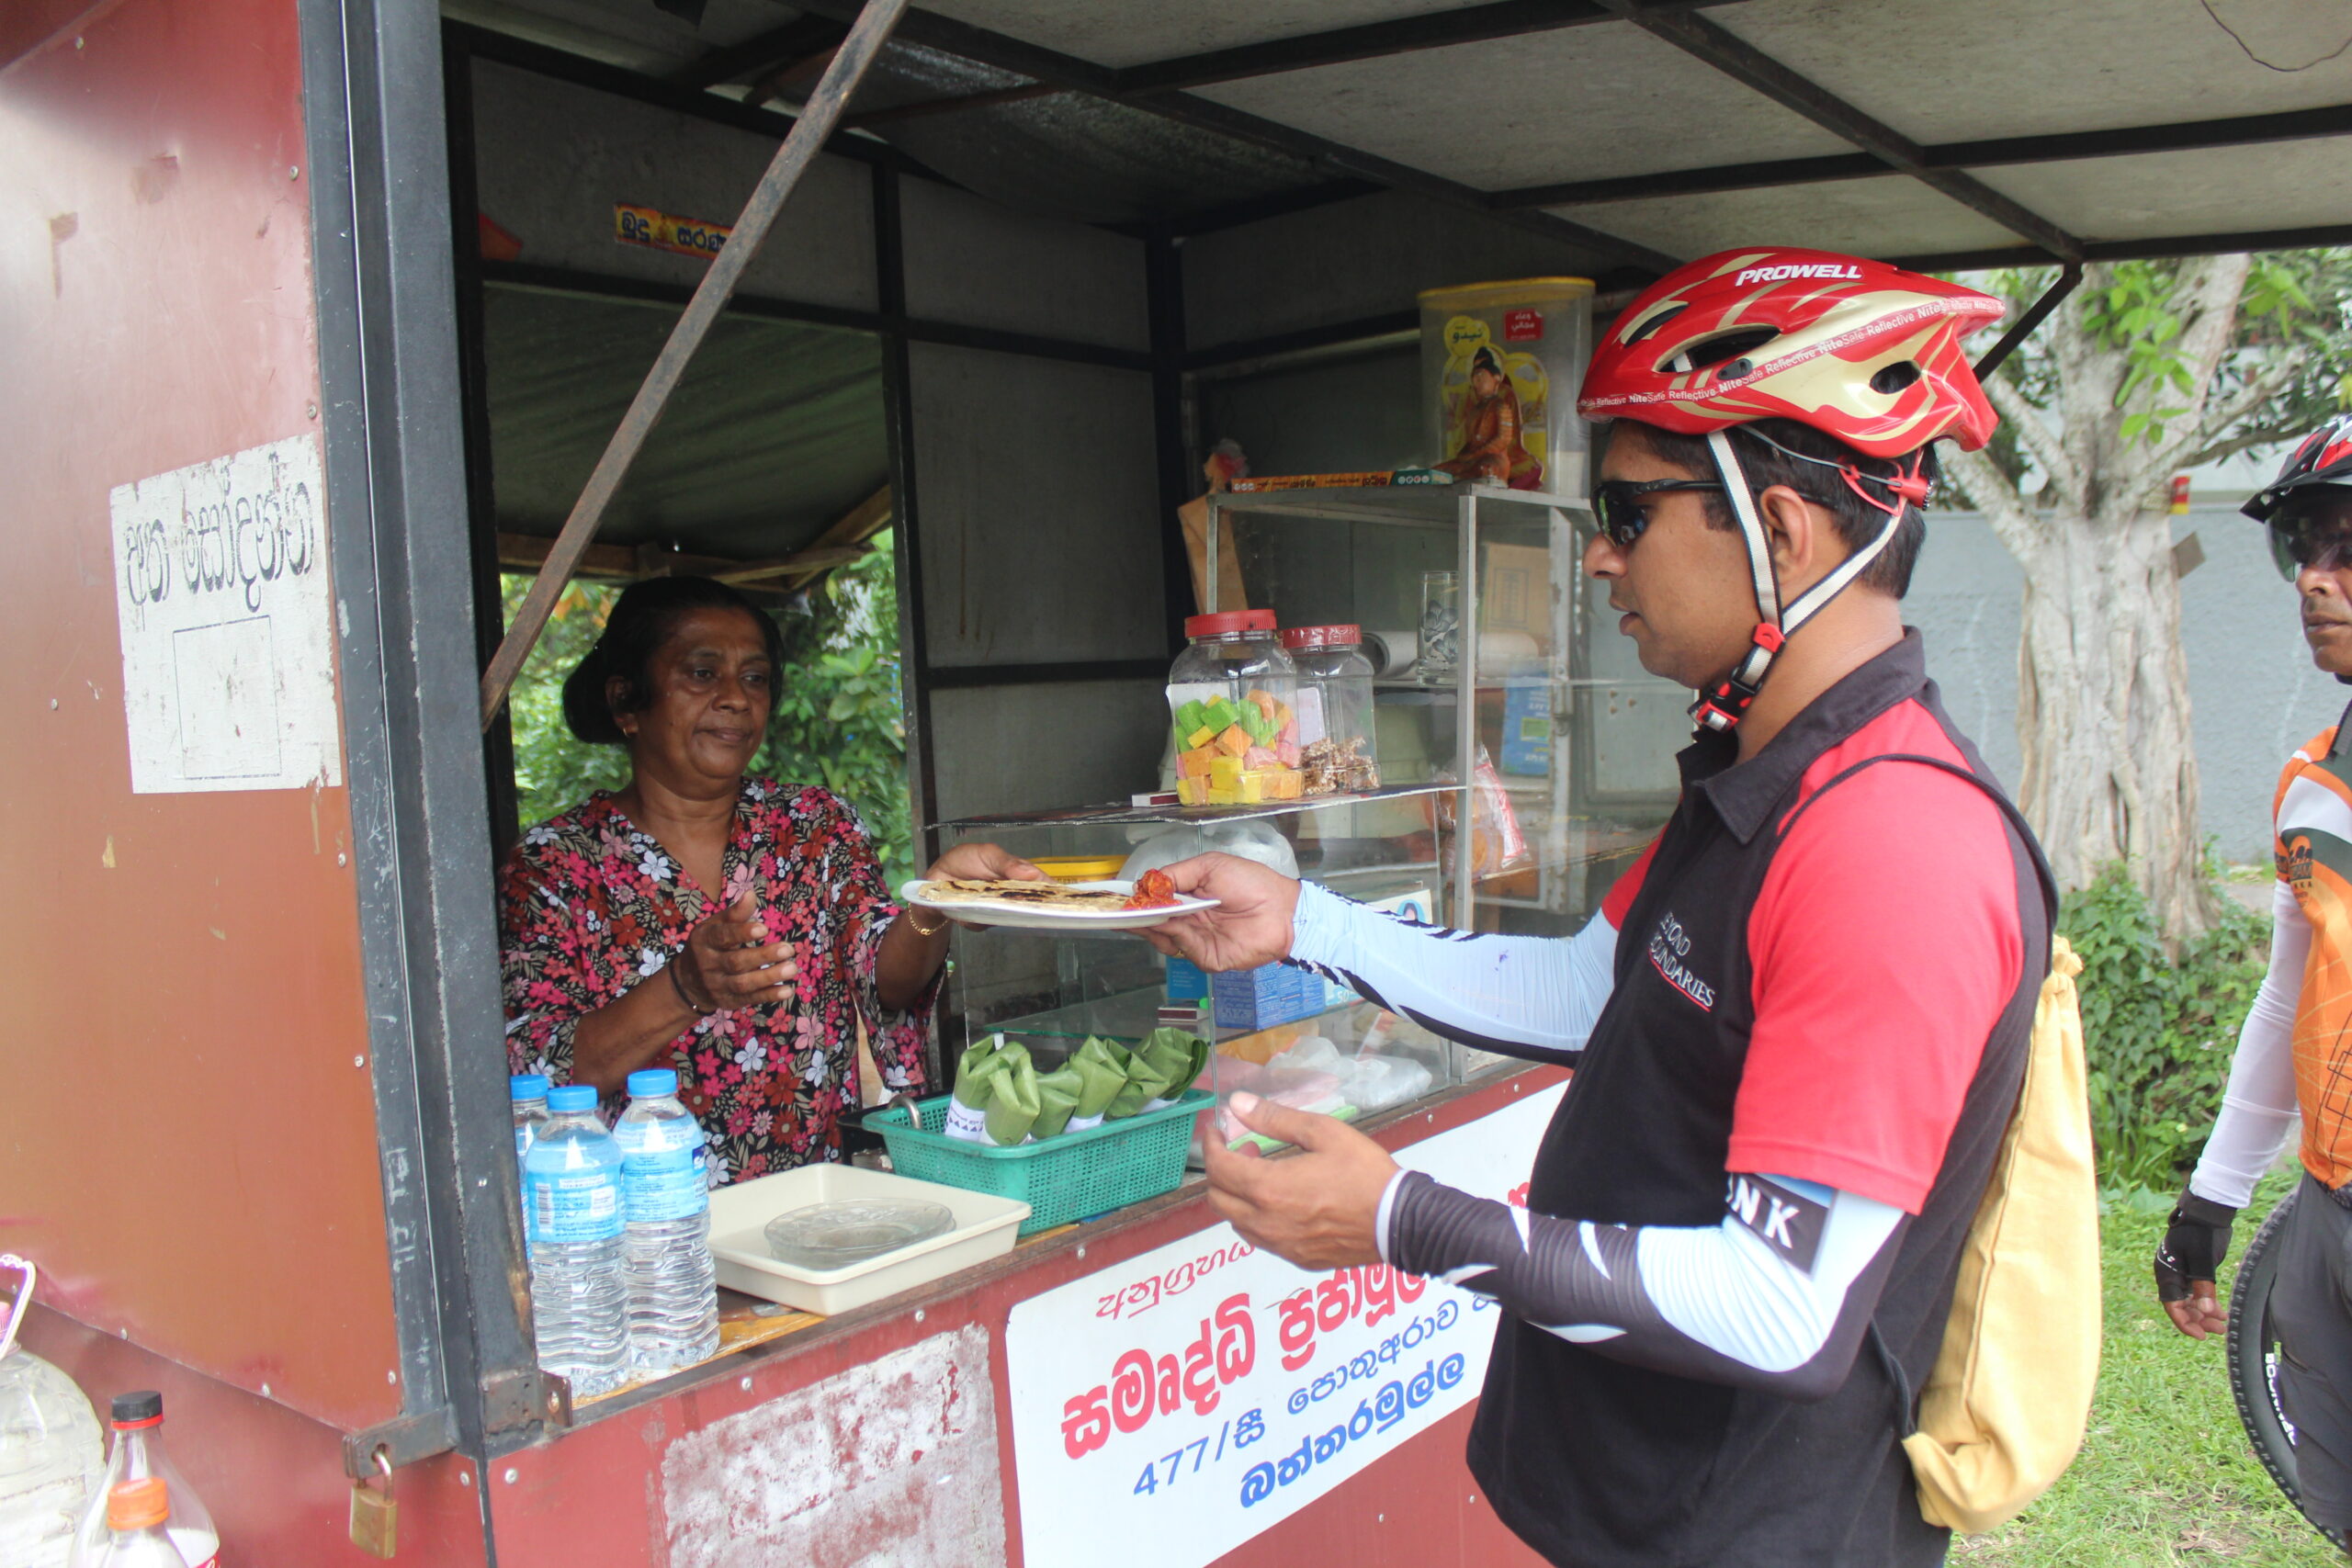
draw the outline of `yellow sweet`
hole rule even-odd
[[[1204,726],[1192,733],[1186,739],[1185,744],[1187,750],[1196,750],[1208,746],[1216,738],[1216,732],[1214,727]]]

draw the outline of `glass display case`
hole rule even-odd
[[[1283,490],[1215,496],[1207,582],[1217,582],[1219,540],[1231,540],[1252,608],[1272,608],[1282,626],[1357,625],[1374,667],[1374,738],[1382,788],[1237,807],[1106,806],[974,818],[940,824],[942,845],[987,839],[1025,856],[1119,858],[1128,874],[1214,848],[1246,855],[1354,898],[1458,928],[1566,936],[1578,928],[1671,810],[1678,790],[1673,755],[1689,739],[1688,693],[1642,672],[1606,604],[1606,586],[1586,581],[1578,565],[1590,514],[1573,498],[1479,485]],[[1472,1077],[1502,1060],[1453,1044],[1303,971],[1207,977],[1129,934],[1074,936],[1001,930],[961,943],[943,1010],[943,1041],[952,1052],[989,1031],[1018,1036],[1048,1068],[1093,1034],[1140,1041],[1171,1007],[1197,1009],[1217,1048],[1211,1088],[1299,1086],[1311,1106],[1318,1071],[1336,1070],[1367,1111]],[[1177,754],[1171,746],[1159,787],[1174,789]],[[1426,618],[1424,575],[1441,576]]]
[[[1442,816],[1472,824],[1467,855],[1443,864],[1442,913],[1455,927],[1566,935],[1582,924],[1621,867],[1660,827],[1679,792],[1673,756],[1690,738],[1689,692],[1643,672],[1607,604],[1607,585],[1584,577],[1580,555],[1594,524],[1579,498],[1486,485],[1278,489],[1213,495],[1207,582],[1218,582],[1217,550],[1230,540],[1252,606],[1272,608],[1281,626],[1347,621],[1360,626],[1377,671],[1377,759],[1385,782],[1453,786]]]

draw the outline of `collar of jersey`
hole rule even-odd
[[[1750,842],[1797,780],[1823,753],[1898,703],[1918,694],[1927,683],[1922,637],[1917,628],[1906,627],[1900,642],[1846,675],[1792,718],[1755,757],[1738,763],[1735,733],[1706,733],[1679,754],[1685,791],[1705,799],[1741,843]]]

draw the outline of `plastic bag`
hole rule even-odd
[[[1521,869],[1532,861],[1510,795],[1484,745],[1476,749],[1472,778],[1473,823],[1470,834],[1473,874],[1482,878]],[[1440,857],[1442,877],[1450,884],[1456,873],[1456,854],[1464,835],[1457,830],[1459,793],[1451,791],[1433,797],[1441,840]],[[1458,784],[1458,773],[1442,770],[1435,777],[1440,784]]]

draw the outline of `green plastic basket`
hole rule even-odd
[[[1033,1211],[1018,1233],[1025,1236],[1054,1226],[1107,1213],[1172,1190],[1182,1181],[1194,1116],[1212,1105],[1213,1093],[1191,1089],[1172,1105],[1103,1123],[1101,1127],[1004,1148],[951,1138],[942,1132],[951,1097],[944,1095],[918,1102],[922,1126],[912,1127],[903,1106],[869,1113],[863,1123],[884,1138],[896,1174],[1027,1202]]]

